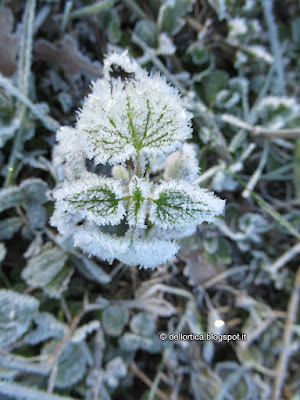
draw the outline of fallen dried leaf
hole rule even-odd
[[[15,70],[16,72],[17,64],[16,59],[18,47],[18,33],[12,33],[14,22],[14,18],[11,10],[7,8],[2,8],[0,11],[0,27],[1,31],[0,38],[0,55],[1,53],[0,62],[0,71],[3,75],[8,77],[14,74]]]
[[[203,285],[207,281],[218,274],[223,271],[222,265],[220,264],[213,265],[207,262],[204,257],[202,252],[199,250],[195,250],[188,254],[180,254],[179,258],[185,262],[186,262],[186,266],[184,270],[184,275],[188,277],[190,285]]]
[[[34,49],[37,57],[52,64],[59,64],[62,68],[66,77],[69,78],[84,73],[88,75],[92,78],[96,78],[101,76],[101,66],[96,62],[92,62],[85,56],[81,54],[74,39],[66,34],[59,44],[55,45],[44,39],[37,40]]]

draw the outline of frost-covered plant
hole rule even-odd
[[[199,173],[194,146],[182,143],[191,136],[191,120],[192,114],[185,110],[183,103],[176,89],[168,85],[163,77],[156,73],[148,75],[126,52],[120,55],[113,54],[106,58],[104,65],[104,77],[93,83],[93,91],[85,100],[75,128],[62,127],[57,134],[59,144],[54,156],[56,164],[64,164],[65,180],[52,192],[56,202],[55,211],[50,222],[63,234],[74,234],[74,243],[85,251],[110,262],[116,258],[127,264],[152,268],[168,261],[177,253],[179,246],[175,239],[181,238],[192,233],[197,225],[205,221],[210,222],[218,215],[223,214],[225,202],[192,182]],[[151,181],[150,157],[167,158],[164,179],[158,183]],[[88,170],[86,160],[92,160],[95,167],[99,164],[112,164],[112,177],[101,176]]]

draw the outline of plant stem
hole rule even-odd
[[[285,381],[291,349],[290,347],[292,338],[293,331],[293,327],[295,323],[297,316],[298,306],[300,298],[300,266],[296,274],[294,289],[290,298],[287,314],[287,318],[283,336],[282,350],[279,358],[277,367],[276,372],[276,376],[274,386],[274,390],[272,400],[280,400],[281,396],[282,387]]]
[[[163,368],[166,360],[172,348],[176,342],[172,340],[168,345],[164,351],[163,354],[161,361],[157,369],[157,372],[154,380],[147,400],[154,400],[155,396],[156,392],[157,394],[158,387],[162,373]],[[174,332],[176,334],[182,331],[183,328],[186,322],[187,318],[186,312],[185,312],[180,319],[178,324]]]
[[[18,80],[18,84],[20,91],[24,96],[28,96],[29,90],[29,82],[31,66],[31,61],[33,37],[33,31],[34,19],[36,4],[36,0],[28,0],[25,9],[22,28],[23,32],[21,44],[21,51],[19,63]],[[26,106],[23,102],[18,104],[18,110],[17,112],[20,123],[20,127],[15,138],[12,151],[9,162],[8,171],[4,186],[7,187],[14,183],[15,172],[19,155],[22,151],[23,147],[23,138],[25,130],[24,125],[26,118]]]
[[[286,219],[279,213],[269,204],[260,196],[252,190],[249,190],[249,191],[251,195],[267,213],[271,216],[288,231],[288,232],[299,240],[300,240],[300,235],[297,229]],[[225,169],[245,188],[247,187],[245,182],[237,175],[234,173],[228,168]]]
[[[244,121],[239,119],[232,115],[228,114],[223,114],[221,118],[224,121],[230,124],[241,128],[251,132],[255,136],[265,136],[271,138],[278,138],[291,139],[300,138],[300,128],[290,129],[271,129],[256,125],[253,126]]]
[[[270,274],[275,276],[278,271],[284,266],[293,258],[300,253],[300,242],[299,242],[294,245],[294,246],[290,248],[284,253],[274,262],[270,265],[269,266],[265,266],[264,269],[270,273]]]
[[[264,147],[260,160],[258,167],[252,175],[247,184],[247,186],[242,193],[242,197],[248,199],[250,196],[250,191],[248,190],[253,190],[258,181],[262,174],[264,168],[267,162],[269,151],[269,141],[265,140]]]

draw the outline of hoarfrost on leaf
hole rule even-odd
[[[224,211],[224,201],[191,183],[198,177],[199,169],[195,148],[184,141],[191,137],[191,113],[187,111],[177,90],[169,85],[163,77],[156,73],[149,74],[125,52],[112,54],[104,60],[104,77],[92,84],[92,94],[87,96],[79,113],[76,128],[62,127],[57,134],[58,144],[54,153],[55,175],[64,180],[51,192],[56,201],[55,209],[50,222],[63,235],[73,236],[74,244],[86,252],[110,263],[117,259],[125,264],[149,268],[154,268],[173,259],[179,249],[179,245],[175,240],[194,233],[198,224],[204,221],[210,222]],[[97,279],[97,267],[77,261],[77,266],[87,278],[103,283],[103,279]],[[194,1],[170,3],[178,15],[183,16]],[[96,175],[96,165],[107,163],[113,166],[111,170],[112,178]],[[151,182],[151,176],[163,168],[166,163],[164,178],[167,182],[157,183],[155,176]],[[88,171],[87,159],[94,168],[93,173]],[[154,166],[153,160],[159,160],[160,166]]]
[[[150,210],[150,214],[149,218],[151,222],[164,229],[193,225],[202,223],[203,221],[212,222],[216,216],[224,213],[225,201],[214,196],[213,193],[194,185],[181,180],[172,180],[169,182],[162,182],[155,190],[153,196],[153,203]]]
[[[147,351],[150,353],[158,353],[162,350],[161,349],[160,343],[157,336],[152,337],[142,336],[134,333],[128,332],[127,331],[119,340],[119,342],[120,346],[126,350],[131,352],[140,349]]]
[[[117,386],[120,378],[122,378],[126,376],[127,372],[127,368],[124,362],[121,357],[115,357],[115,358],[108,362],[105,369],[105,376],[104,378],[108,385],[112,388],[118,387]]]
[[[68,127],[61,127],[57,134],[57,140],[59,143],[54,150],[54,166],[59,167],[62,162],[66,162],[64,168],[64,172],[65,176],[69,179],[74,179],[78,177],[83,173],[86,172],[85,159],[85,155],[83,151],[78,142],[78,133],[75,129]]]
[[[99,329],[100,327],[100,322],[97,320],[93,320],[86,324],[75,330],[74,334],[72,335],[71,342],[74,343],[79,343],[85,340],[86,336],[93,332],[94,331]]]
[[[170,240],[170,239],[174,239],[178,240],[192,235],[196,232],[197,228],[197,225],[187,225],[189,226],[173,228],[169,229],[164,229],[156,227],[152,228],[154,232],[150,231],[152,236],[153,235],[154,235],[161,239]]]
[[[126,252],[131,242],[126,238],[114,236],[103,232],[95,225],[94,226],[84,227],[79,227],[76,231],[74,235],[74,241],[75,245],[81,247],[85,251],[102,259],[112,263],[115,258],[118,258],[119,254]]]
[[[40,204],[47,202],[46,193],[48,189],[47,183],[40,179],[36,178],[32,178],[23,181],[19,186],[13,186],[6,188],[0,189],[0,212],[20,205],[24,203],[32,202],[36,202]]]
[[[128,321],[129,317],[129,313],[127,309],[123,306],[113,305],[109,305],[103,312],[102,318],[102,322],[104,330],[108,335],[113,336],[120,336],[124,328]]]
[[[104,77],[108,82],[112,79],[118,79],[118,78],[122,72],[127,74],[127,77],[132,77],[136,79],[142,79],[146,77],[147,73],[140,67],[136,61],[128,56],[128,52],[126,51],[120,54],[113,53],[108,57],[104,60],[104,64],[103,71]]]
[[[35,345],[40,343],[50,338],[54,338],[61,339],[67,331],[67,326],[60,322],[50,313],[44,312],[34,316],[33,320],[36,325],[35,329],[27,334],[24,339],[24,342],[31,345]]]
[[[79,256],[74,257],[74,263],[76,267],[87,279],[98,282],[101,284],[105,284],[110,282],[111,281],[111,277],[97,264],[96,263],[80,254],[77,255]]]
[[[68,256],[65,252],[57,248],[52,248],[54,249],[49,249],[43,252],[39,255],[30,259],[26,267],[22,272],[22,278],[26,281],[28,285],[31,285],[35,287],[46,287],[55,277],[63,268]]]
[[[82,350],[79,344],[69,342],[63,349],[61,353],[58,358],[58,364],[57,373],[55,381],[55,386],[61,389],[72,387],[76,383],[83,378],[86,370],[86,363],[84,355]],[[59,341],[53,340],[45,345],[42,351],[42,354],[49,355],[53,353],[59,344]]]
[[[102,259],[112,263],[115,258],[124,263],[130,265],[141,266],[145,268],[154,268],[172,259],[178,251],[179,247],[178,243],[166,240],[156,238],[150,239],[152,240],[137,238],[132,241],[127,237],[120,237],[114,236],[104,233],[96,226],[87,228],[82,227],[78,228],[74,236],[75,241],[75,245],[80,247],[85,251]]]
[[[128,57],[123,55],[114,55],[109,58],[109,66],[113,65],[121,75],[118,79],[108,80],[108,68],[105,68],[106,79],[101,79],[93,83],[93,92],[86,99],[79,115],[76,127],[80,133],[77,137],[80,145],[89,159],[93,158],[96,164],[109,162],[111,164],[123,163],[131,157],[135,159],[140,153],[147,157],[158,153],[167,154],[181,147],[183,141],[191,136],[190,120],[192,115],[183,108],[183,104],[177,90],[167,84],[164,78],[157,74],[147,75],[136,63],[132,63]],[[124,81],[120,78],[124,73]]]
[[[131,323],[130,321],[130,326],[133,332],[136,334],[144,336],[149,336],[153,335],[156,328],[155,321],[153,315],[145,313],[146,312],[140,312],[132,318]]]
[[[270,128],[274,129],[278,129],[282,128],[286,125],[287,121],[298,115],[300,108],[298,103],[295,98],[280,96],[267,96],[259,103],[256,109],[257,115],[261,121],[262,119],[265,125]]]
[[[148,228],[145,224],[146,215],[147,211],[147,199],[150,192],[151,184],[143,180],[133,176],[129,185],[129,193],[131,197],[128,210],[128,216],[127,218],[129,226],[134,226],[140,228]]]
[[[155,268],[160,265],[172,260],[178,251],[179,250],[179,246],[177,242],[173,241],[155,238],[151,240],[143,239],[134,239],[127,251],[128,252],[118,255],[118,259],[126,264],[136,266],[147,268]]]
[[[6,347],[13,343],[23,335],[28,329],[34,316],[38,309],[40,303],[34,297],[17,293],[11,290],[2,289],[0,292],[0,347]]]
[[[122,200],[124,193],[121,185],[115,180],[98,176],[94,174],[86,173],[84,177],[80,180],[63,183],[61,187],[55,190],[53,195],[57,202],[57,208],[62,213],[67,212],[71,214],[76,214],[83,219],[84,218],[99,225],[111,224],[114,225],[118,224],[123,217],[125,211]],[[55,219],[60,217],[58,214]]]

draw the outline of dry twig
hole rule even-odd
[[[255,136],[263,136],[271,138],[296,139],[300,137],[300,128],[290,129],[275,129],[267,128],[257,125],[253,126],[229,114],[222,114],[222,120],[230,124],[246,130],[251,132]]]
[[[133,360],[130,365],[131,370],[150,388],[152,387],[153,383],[144,373],[144,372],[140,370],[137,366]],[[168,396],[162,392],[159,388],[156,388],[155,393],[159,399],[164,400],[168,400]]]

